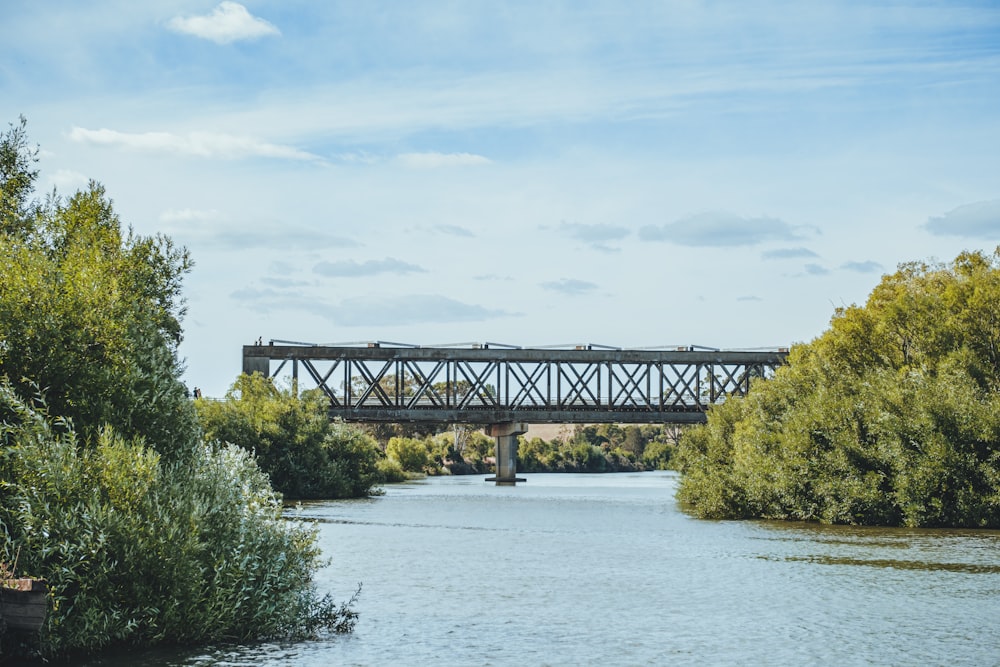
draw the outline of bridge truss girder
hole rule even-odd
[[[537,423],[688,423],[704,421],[708,406],[724,401],[728,395],[745,395],[754,379],[770,377],[788,354],[783,351],[752,351],[463,348],[255,345],[243,347],[243,370],[276,378],[288,373],[297,389],[319,388],[330,401],[330,417],[359,422],[415,422],[493,424],[512,422]]]

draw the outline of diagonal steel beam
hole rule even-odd
[[[770,377],[785,360],[787,352],[722,351],[709,349],[629,350],[599,346],[571,349],[517,348],[513,347],[431,348],[382,343],[363,346],[260,345],[244,347],[244,372],[263,372],[276,379],[291,365],[295,381],[301,363],[304,377],[330,401],[331,415],[354,421],[458,421],[470,423],[496,423],[506,420],[590,423],[595,421],[662,422],[685,422],[701,420],[705,409],[731,395],[741,395],[750,391],[758,378]],[[334,376],[342,385],[332,386]]]

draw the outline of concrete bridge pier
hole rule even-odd
[[[496,438],[496,476],[487,478],[485,482],[494,481],[497,486],[515,486],[517,482],[524,482],[526,479],[516,477],[516,472],[518,436],[527,432],[527,424],[519,422],[507,422],[509,423],[492,424],[485,426],[486,435]]]

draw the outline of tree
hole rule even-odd
[[[321,392],[309,391],[297,396],[289,389],[281,389],[260,374],[244,375],[237,378],[222,401],[196,400],[195,404],[207,439],[236,445],[254,454],[262,470],[267,473],[274,488],[289,498],[307,499],[359,497],[368,495],[377,480],[376,466],[380,453],[374,440],[359,429],[342,424],[331,423],[327,415],[327,405]]]
[[[19,573],[47,579],[52,605],[37,645],[44,656],[97,649],[120,642],[132,645],[298,636],[322,629],[349,630],[356,613],[316,593],[312,576],[322,564],[313,527],[284,520],[280,501],[250,455],[236,447],[203,446],[194,410],[179,379],[178,343],[181,339],[181,278],[191,265],[186,252],[163,237],[142,237],[124,231],[102,187],[94,182],[65,201],[53,193],[43,205],[30,199],[37,172],[32,169],[37,152],[29,148],[21,125],[0,136],[0,562],[7,566],[17,560]]]
[[[828,331],[810,343],[793,347],[787,364],[771,380],[757,383],[751,395],[711,408],[706,426],[689,430],[681,440],[678,454],[684,475],[679,496],[702,516],[799,519],[841,523],[923,526],[1000,526],[1000,313],[1000,247],[991,257],[981,253],[962,253],[950,265],[902,264],[896,273],[884,277],[864,305],[837,310]]]
[[[34,206],[31,199],[38,170],[33,168],[38,159],[38,147],[33,148],[28,144],[25,117],[21,116],[17,125],[11,123],[8,131],[0,135],[0,234],[15,236],[23,236],[28,230]]]
[[[144,237],[125,230],[102,186],[95,182],[65,200],[54,194],[43,204],[29,201],[37,171],[31,170],[36,152],[27,147],[23,120],[0,138],[0,217],[0,375],[7,376],[21,395],[43,394],[51,413],[73,420],[83,441],[91,441],[105,424],[127,437],[141,437],[167,457],[188,449],[198,440],[196,419],[179,378],[182,370],[177,354],[184,311],[180,283],[192,264],[187,252],[162,236]]]
[[[430,462],[430,458],[427,446],[420,439],[395,436],[389,439],[386,449],[386,455],[399,463],[403,470],[409,472],[422,472]]]
[[[636,426],[628,426],[624,429],[625,435],[622,444],[622,448],[626,451],[638,457],[642,458],[646,443],[642,435],[641,429]]]

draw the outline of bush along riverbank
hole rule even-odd
[[[0,563],[17,563],[17,574],[48,581],[50,612],[30,651],[49,658],[96,651],[109,646],[248,640],[350,630],[356,617],[352,609],[316,592],[313,575],[323,564],[312,526],[283,518],[280,500],[248,451],[203,440],[193,402],[186,397],[177,350],[182,337],[182,278],[192,267],[187,252],[163,236],[145,237],[124,229],[102,187],[94,181],[65,200],[54,193],[41,202],[33,198],[38,150],[28,143],[23,117],[0,137]],[[20,649],[8,633],[0,637],[0,654],[4,659]]]
[[[990,256],[979,252],[964,253],[948,264],[911,263],[884,277],[863,306],[838,309],[828,330],[814,341],[793,347],[788,362],[770,381],[758,381],[746,399],[733,398],[710,410],[707,424],[688,431],[681,440],[677,456],[683,474],[678,496],[699,516],[718,518],[764,518],[820,521],[834,523],[921,526],[1000,527],[1000,248]]]
[[[297,394],[290,389],[277,387],[271,380],[259,374],[239,376],[222,401],[199,399],[194,402],[207,441],[232,443],[252,454],[261,468],[268,476],[273,487],[287,499],[297,500],[363,497],[373,493],[375,485],[383,481],[378,465],[383,455],[374,439],[358,426],[331,422],[328,416],[328,403],[322,391],[312,390]]]
[[[576,426],[568,437],[543,438],[524,436],[519,438],[517,472],[530,473],[555,472],[590,473],[615,472],[630,472],[671,468],[673,454],[681,428],[669,425],[629,425],[604,424]],[[381,428],[379,432],[386,438],[384,447],[385,457],[378,465],[384,482],[405,480],[408,474],[491,474],[495,472],[495,440],[469,426],[453,426],[449,430],[432,434],[406,434],[405,427]]]

